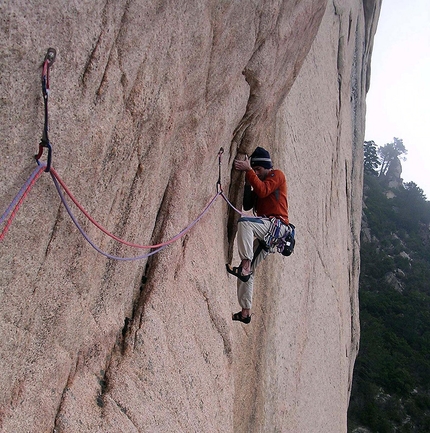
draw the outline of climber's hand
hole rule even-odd
[[[245,159],[243,160],[234,159],[234,167],[236,170],[243,171],[247,171],[252,169],[250,162],[250,161],[247,155],[245,155]]]

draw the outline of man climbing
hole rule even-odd
[[[237,285],[237,294],[239,303],[242,308],[240,312],[233,314],[232,319],[247,324],[251,322],[251,313],[253,289],[253,279],[255,268],[270,254],[266,243],[273,227],[273,218],[277,218],[279,230],[276,237],[282,237],[289,229],[287,190],[286,178],[282,171],[274,169],[269,152],[258,146],[252,154],[250,159],[246,156],[244,160],[235,159],[234,166],[236,170],[245,171],[245,181],[243,207],[246,211],[253,208],[256,217],[241,217],[238,222],[237,241],[239,255],[242,263],[237,267],[232,267],[227,263],[226,267],[228,272],[238,278]]]

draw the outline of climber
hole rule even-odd
[[[227,272],[237,277],[237,290],[238,302],[242,308],[240,312],[233,314],[232,319],[247,324],[251,322],[251,313],[253,289],[253,279],[255,268],[266,258],[269,253],[265,240],[272,227],[274,217],[280,221],[279,237],[283,236],[289,228],[287,192],[287,187],[285,175],[281,170],[274,169],[269,152],[258,146],[252,154],[250,160],[246,155],[244,160],[234,159],[234,169],[246,172],[245,179],[243,205],[244,210],[249,210],[253,208],[256,217],[241,217],[238,222],[237,241],[239,254],[241,261],[240,265],[236,267],[226,264]]]

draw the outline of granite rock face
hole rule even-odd
[[[65,2],[9,0],[0,4],[0,121],[3,136],[0,177],[0,211],[5,210],[36,167],[34,158],[42,134],[44,110],[41,88],[41,66],[48,47],[58,50],[55,62],[50,69],[49,137],[53,147],[52,166],[88,214],[116,236],[141,245],[155,245],[172,238],[199,215],[221,186],[235,206],[240,207],[243,178],[231,168],[233,159],[260,145],[270,150],[274,163],[287,174],[291,220],[297,227],[297,248],[291,258],[273,255],[257,270],[252,321],[249,326],[231,322],[231,313],[238,310],[234,278],[225,274],[225,262],[238,261],[234,240],[237,215],[220,196],[192,230],[157,254],[137,261],[116,261],[99,254],[86,241],[67,214],[49,173],[42,174],[22,203],[0,245],[1,288],[0,323],[0,430],[4,432],[266,432],[345,432],[351,377],[359,340],[358,309],[359,242],[362,186],[362,146],[371,52],[381,0],[187,1],[98,0]],[[90,223],[69,199],[69,204],[83,230],[100,249],[113,256],[134,257],[148,252],[119,244]]]

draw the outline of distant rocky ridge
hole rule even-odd
[[[43,105],[40,80],[41,64],[49,46],[57,49],[57,58],[50,72],[49,120],[54,168],[93,218],[119,237],[141,244],[156,244],[172,237],[197,216],[216,191],[219,172],[217,152],[224,147],[220,176],[225,193],[240,207],[242,178],[231,168],[234,156],[251,152],[256,145],[268,148],[277,167],[286,171],[289,187],[290,218],[297,225],[297,248],[289,259],[276,255],[262,265],[257,276],[252,324],[246,326],[231,322],[231,312],[238,309],[233,278],[225,275],[225,262],[237,260],[234,244],[236,214],[220,199],[190,233],[148,260],[124,262],[107,259],[91,248],[72,223],[58,197],[49,174],[44,173],[25,200],[0,247],[1,284],[0,331],[0,430],[6,432],[164,432],[172,431],[273,432],[345,432],[352,371],[359,340],[357,290],[358,284],[365,98],[369,83],[369,64],[381,0],[223,1],[174,2],[129,0],[95,0],[91,2],[4,2],[0,6],[1,109],[2,143],[0,207],[3,212],[33,170],[43,125]],[[79,222],[98,246],[113,255],[132,256],[140,253],[115,243],[79,215]]]

